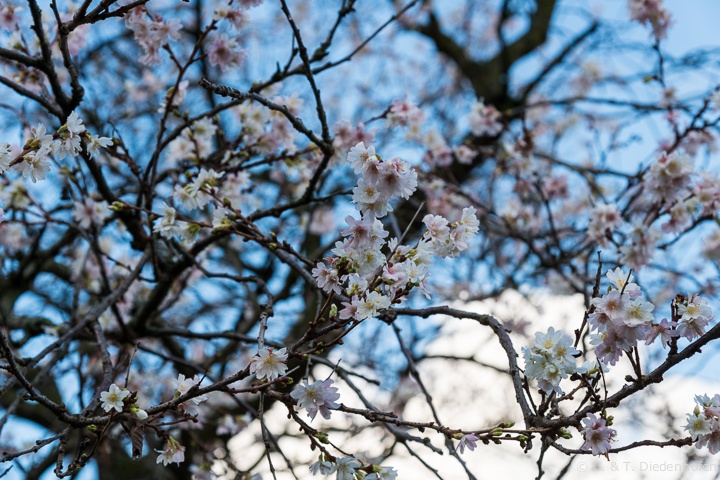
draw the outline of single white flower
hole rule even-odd
[[[351,457],[348,457],[337,460],[337,466],[336,471],[337,475],[336,480],[354,480],[356,473],[356,469],[360,468],[361,464],[357,460],[356,458]]]
[[[286,363],[288,358],[285,347],[276,351],[271,348],[265,347],[256,354],[251,361],[250,366],[250,373],[256,375],[258,379],[268,378],[267,380],[272,381],[284,375],[287,371],[287,367]]]
[[[704,413],[702,414],[687,414],[688,422],[684,429],[688,431],[690,435],[693,439],[697,439],[701,435],[709,434],[712,430],[712,424],[709,418],[706,417]]]
[[[106,148],[112,145],[113,143],[112,139],[107,137],[100,137],[96,135],[92,135],[89,140],[87,144],[87,153],[92,157],[96,153],[102,148]]]
[[[625,303],[623,315],[623,320],[626,326],[635,327],[652,323],[654,319],[652,312],[654,309],[654,305],[639,298]]]
[[[109,388],[107,392],[103,392],[99,395],[102,401],[102,408],[107,412],[114,409],[118,412],[122,412],[124,399],[130,395],[130,393],[127,389],[122,390],[113,383]]]
[[[319,473],[323,475],[327,475],[332,474],[335,470],[336,466],[332,462],[325,460],[318,460],[309,467],[312,474],[315,475]]]
[[[74,110],[68,117],[65,125],[63,126],[72,134],[77,134],[82,133],[85,129],[83,122]]]

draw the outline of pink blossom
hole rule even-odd
[[[331,415],[330,409],[337,409],[340,405],[334,402],[340,398],[337,388],[332,386],[334,380],[328,379],[323,381],[319,380],[310,385],[307,380],[303,380],[303,383],[297,386],[290,396],[295,399],[299,407],[307,410],[308,416],[313,420],[319,411],[324,419],[329,419]]]
[[[207,47],[207,56],[210,64],[214,66],[219,66],[223,72],[228,68],[239,66],[247,55],[245,50],[238,50],[238,44],[234,39],[230,39],[227,35],[223,33]]]
[[[582,432],[585,442],[581,447],[584,451],[590,449],[593,455],[606,455],[610,449],[610,443],[614,441],[616,434],[615,430],[606,426],[606,421],[602,418],[597,418],[594,414],[590,413],[582,421],[584,428]]]
[[[663,4],[663,0],[629,0],[628,4],[630,11],[630,18],[644,25],[651,24],[653,33],[657,40],[661,40],[665,38],[667,30],[671,23],[671,18],[669,13],[665,8]]]

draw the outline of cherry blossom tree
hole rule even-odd
[[[434,1],[86,0],[79,2],[0,0],[0,122],[0,370],[2,475],[76,477],[93,470],[99,478],[304,478],[328,476],[339,479],[449,478],[432,463],[444,454],[471,480],[478,476],[465,460],[483,449],[504,447],[537,460],[537,478],[544,476],[546,454],[558,454],[568,463],[587,455],[607,457],[632,449],[670,447],[716,454],[720,449],[720,391],[688,393],[685,419],[669,420],[666,437],[629,441],[628,427],[613,421],[616,413],[646,395],[670,373],[710,351],[720,332],[713,316],[720,270],[720,182],[713,156],[720,119],[720,90],[715,49],[676,58],[664,46],[672,36],[673,16],[661,0],[628,0],[617,20],[581,1]],[[443,403],[434,399],[423,366],[441,359],[449,370],[462,361],[502,374],[509,405],[506,417],[486,424],[444,422]],[[497,299],[507,292],[582,296],[571,328],[542,328],[467,307],[465,302]],[[493,366],[458,355],[430,356],[427,345],[444,334],[440,325],[468,320],[503,353]],[[402,472],[393,462],[401,457],[412,459],[412,471]],[[459,391],[455,397],[469,409],[483,408]],[[424,403],[421,416],[407,408],[412,399]]]

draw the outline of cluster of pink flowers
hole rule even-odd
[[[706,446],[711,454],[715,454],[720,452],[720,395],[716,394],[711,398],[707,395],[697,395],[695,398],[696,405],[692,414],[688,414],[688,422],[684,429],[688,431],[695,442],[695,446],[699,449]]]
[[[460,221],[450,224],[444,217],[428,214],[423,220],[428,230],[414,247],[400,245],[397,238],[386,241],[388,233],[379,219],[392,210],[390,201],[396,197],[409,198],[417,187],[417,174],[407,163],[397,157],[384,161],[375,152],[374,147],[359,143],[349,151],[348,160],[357,173],[363,173],[354,191],[353,200],[361,214],[360,220],[348,215],[345,220],[349,227],[341,232],[345,239],[336,243],[329,266],[320,261],[312,272],[320,288],[329,293],[340,294],[344,291],[351,299],[339,313],[341,319],[363,320],[374,316],[394,303],[400,303],[415,285],[424,290],[429,266],[434,254],[440,257],[455,256],[468,247],[468,240],[478,232],[479,224],[473,207],[464,208]],[[382,250],[386,245],[391,253],[385,254]]]
[[[420,136],[426,117],[425,113],[419,108],[417,104],[406,99],[395,99],[391,105],[387,117],[388,126],[395,127],[407,127],[407,138],[418,140]]]
[[[81,201],[74,202],[74,207],[73,216],[81,228],[88,229],[93,225],[97,227],[102,227],[106,219],[110,216],[111,212],[108,207],[108,203],[104,201],[96,201],[91,198],[86,198]]]
[[[690,192],[690,188],[694,167],[692,157],[683,152],[676,151],[670,154],[663,152],[655,162],[649,168],[644,182],[645,190],[649,195],[652,202],[666,202],[675,199],[687,196]]]
[[[422,139],[423,144],[427,150],[424,161],[431,165],[443,167],[450,165],[453,161],[453,151],[448,144],[439,129],[434,126],[426,131]]]
[[[244,10],[233,8],[232,4],[226,5],[224,4],[216,8],[213,13],[213,20],[216,21],[226,20],[237,31],[239,31],[246,26],[249,20],[247,15]]]
[[[384,161],[376,152],[373,146],[366,147],[362,142],[351,149],[348,155],[348,161],[356,173],[363,174],[353,192],[353,202],[363,215],[372,215],[373,219],[383,217],[393,210],[389,202],[397,197],[409,198],[417,188],[417,174],[408,163],[396,157]]]
[[[608,270],[607,276],[611,283],[609,291],[604,295],[593,299],[591,303],[595,310],[588,316],[588,321],[591,331],[597,331],[592,337],[592,343],[596,346],[595,351],[597,358],[606,364],[614,365],[623,354],[631,348],[637,346],[637,341],[646,339],[652,334],[654,305],[644,300],[639,286],[633,282],[634,277],[625,273],[620,267],[613,270]]]
[[[504,126],[502,122],[502,116],[493,105],[486,105],[482,100],[473,105],[470,113],[467,118],[469,123],[471,132],[475,135],[480,136],[494,136],[498,135],[504,130]]]
[[[667,30],[671,23],[671,18],[669,13],[663,4],[663,0],[629,0],[628,3],[631,19],[639,22],[644,25],[651,24],[653,33],[657,40],[665,39]]]
[[[290,124],[284,115],[276,111],[272,111],[257,103],[245,103],[234,109],[242,126],[242,136],[246,146],[251,146],[261,154],[266,153],[268,154],[284,150],[289,153],[297,151],[296,141],[298,137],[298,133]],[[291,114],[298,115],[305,101],[296,94],[286,96],[277,95],[270,98],[274,103],[285,106]]]
[[[621,268],[608,271],[607,275],[612,284],[608,293],[591,301],[595,311],[589,315],[588,320],[591,330],[597,332],[592,339],[598,359],[607,364],[614,365],[623,353],[636,346],[638,340],[644,340],[648,346],[660,338],[663,348],[675,338],[684,337],[691,341],[705,333],[707,326],[713,318],[712,311],[706,299],[701,298],[696,294],[674,300],[674,305],[680,317],[679,321],[670,321],[666,318],[656,323],[653,316],[654,304],[643,300],[639,286],[632,282],[634,276],[625,273]]]
[[[0,25],[3,29],[12,31],[18,29],[20,22],[20,16],[17,14],[25,9],[19,7],[9,2],[4,1],[0,3]]]
[[[187,128],[183,129],[181,135],[170,143],[167,160],[173,164],[183,160],[198,163],[209,155],[213,150],[213,143],[217,130],[217,126],[210,118],[204,118],[194,122]],[[186,89],[180,88],[176,97],[173,98],[173,104],[179,104],[185,96]]]
[[[594,209],[590,216],[590,220],[587,233],[592,240],[603,246],[607,246],[609,238],[612,238],[612,233],[615,229],[620,227],[623,223],[621,214],[615,204],[598,204]]]
[[[451,225],[443,216],[428,214],[422,219],[427,229],[423,238],[429,245],[429,251],[440,258],[451,257],[455,257],[460,253],[468,248],[468,240],[472,238],[479,230],[479,222],[475,214],[476,211],[474,207],[467,207],[463,209],[460,220]],[[455,228],[450,229],[451,226]]]
[[[125,18],[126,27],[132,31],[135,39],[143,50],[144,55],[138,60],[145,65],[159,64],[161,62],[159,54],[160,48],[168,43],[170,39],[177,40],[180,38],[180,30],[182,26],[179,19],[174,18],[166,22],[156,15],[154,20],[143,6],[134,8]]]
[[[365,123],[361,123],[354,125],[347,121],[342,120],[338,122],[334,127],[335,134],[333,140],[333,145],[335,148],[335,154],[339,159],[341,152],[344,157],[349,149],[360,143],[366,143],[370,144],[374,140],[375,134],[375,130],[366,130]]]
[[[648,264],[651,260],[656,250],[656,246],[661,237],[661,232],[657,229],[653,227],[648,227],[638,222],[628,233],[626,242],[620,249],[620,262],[632,268],[639,269]]]
[[[585,450],[591,450],[593,455],[608,455],[611,446],[610,444],[615,440],[616,432],[614,429],[607,427],[605,418],[597,418],[594,414],[590,413],[582,421],[584,428],[582,432],[585,442],[581,448]]]
[[[436,166],[444,167],[449,165],[455,160],[452,149],[439,129],[435,125],[425,129],[427,116],[416,103],[405,99],[396,99],[392,103],[387,115],[387,122],[390,127],[406,127],[406,139],[416,142],[427,150],[423,161],[431,167]],[[472,150],[464,146],[455,151],[459,161],[467,163],[468,158],[473,156]]]
[[[207,56],[210,64],[214,66],[219,66],[224,73],[229,68],[239,66],[247,56],[246,50],[240,49],[238,43],[234,38],[230,38],[227,34],[223,33],[217,36],[210,44],[207,48]]]

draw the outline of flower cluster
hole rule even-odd
[[[688,431],[695,442],[695,446],[699,449],[706,446],[711,454],[715,454],[720,452],[720,395],[716,394],[711,398],[707,395],[697,395],[695,398],[696,405],[692,414],[688,414],[688,424],[683,428]]]
[[[211,194],[215,193],[219,180],[225,174],[216,172],[212,169],[208,170],[201,168],[194,180],[184,186],[176,185],[173,192],[174,200],[182,204],[185,209],[192,210],[201,209],[213,200]],[[193,244],[201,227],[196,223],[184,221],[178,221],[176,209],[163,202],[162,212],[154,222],[153,231],[168,239],[180,236],[184,244]],[[229,226],[229,221],[226,210],[221,207],[216,207],[213,212],[213,228],[223,228]]]
[[[212,169],[208,170],[202,167],[193,181],[184,186],[177,185],[174,187],[173,196],[176,201],[180,201],[185,208],[190,210],[201,209],[211,202],[212,198],[210,194],[218,184],[219,179],[223,177],[223,172],[219,173]]]
[[[353,457],[347,457],[336,460],[332,458],[328,459],[322,454],[320,459],[310,466],[310,470],[313,475],[321,474],[326,475],[337,474],[336,480],[355,480],[362,477],[366,480],[396,480],[398,473],[393,467],[373,466],[373,472],[365,475],[364,471],[359,470],[362,466],[358,459]]]
[[[249,21],[247,14],[242,10],[233,8],[232,4],[228,5],[221,5],[215,8],[213,15],[213,20],[217,22],[224,20],[228,22],[236,31],[239,31],[247,25]]]
[[[444,218],[437,215],[427,215],[423,218],[423,222],[427,228],[426,234],[422,237],[426,241],[430,244],[430,251],[434,254],[441,258],[449,257],[455,257],[461,252],[468,248],[468,240],[474,236],[479,230],[479,222],[475,215],[475,207],[468,207],[463,209],[461,219],[452,225],[452,232],[448,221]]]
[[[30,138],[25,142],[18,166],[24,178],[30,178],[33,183],[46,178],[46,173],[51,170],[49,158],[53,156],[59,159],[76,156],[82,152],[82,140],[86,139],[86,149],[88,154],[92,155],[102,148],[106,148],[112,144],[112,139],[89,134],[78,114],[74,110],[68,117],[65,123],[53,134],[48,134],[45,126],[41,123],[30,129]],[[0,144],[0,173],[7,171],[13,162],[9,144]]]
[[[265,347],[258,352],[252,359],[250,365],[250,373],[256,375],[259,380],[266,379],[272,381],[286,374],[287,368],[286,364],[288,356],[286,352],[287,348],[282,348],[276,351],[272,348]]]
[[[698,294],[689,295],[683,298],[679,296],[675,298],[675,304],[677,308],[677,313],[680,317],[677,327],[677,335],[684,337],[691,341],[699,337],[704,334],[708,325],[713,318],[712,311],[706,299],[700,298]]]
[[[615,430],[606,425],[606,420],[603,418],[597,418],[594,414],[590,413],[581,421],[584,425],[582,432],[585,442],[581,448],[585,450],[591,450],[593,455],[607,455],[610,449],[610,443],[615,440],[616,432]]]
[[[391,127],[407,127],[406,138],[410,140],[422,140],[421,136],[426,117],[425,113],[419,108],[417,104],[406,99],[395,99],[391,105],[387,117],[387,124]]]
[[[485,105],[484,101],[481,100],[473,106],[470,113],[467,118],[469,123],[471,132],[475,135],[480,136],[495,136],[501,133],[504,128],[501,115],[493,105]]]
[[[338,408],[340,405],[334,402],[339,399],[338,389],[332,386],[333,379],[319,380],[310,385],[306,378],[290,395],[296,400],[299,407],[305,409],[311,419],[314,419],[318,412],[326,419],[329,419],[331,415],[330,409]]]
[[[177,379],[173,379],[171,382],[171,388],[175,389],[174,397],[175,399],[189,392],[194,386],[199,385],[202,379],[197,374],[192,378],[186,378],[184,374],[179,374]],[[196,416],[199,414],[199,410],[198,406],[204,401],[208,399],[208,394],[201,394],[181,404],[181,406],[187,415]]]
[[[639,22],[644,25],[651,24],[653,33],[657,40],[661,40],[665,38],[667,29],[671,23],[671,18],[669,13],[663,4],[663,0],[629,0],[628,3],[631,19]]]
[[[170,463],[174,463],[179,464],[185,460],[185,448],[176,441],[172,437],[168,437],[164,450],[157,450],[155,451],[161,454],[157,457],[156,463],[162,463],[165,467]]]
[[[529,347],[523,347],[522,351],[525,362],[525,375],[529,378],[538,380],[538,388],[547,393],[552,392],[563,393],[559,386],[560,381],[570,375],[585,370],[576,364],[575,356],[581,352],[573,346],[572,339],[561,331],[557,331],[551,326],[546,333],[537,332],[535,342]]]
[[[588,227],[588,236],[594,241],[605,247],[608,243],[608,239],[611,237],[613,230],[621,226],[623,222],[620,212],[615,204],[599,204],[594,209],[590,216],[590,221]]]
[[[175,165],[182,160],[189,161],[195,164],[200,163],[205,158],[213,152],[213,142],[216,137],[218,129],[217,124],[212,120],[208,118],[203,118],[194,122],[188,127],[183,129],[180,135],[169,144],[167,160],[170,164]],[[177,93],[169,91],[165,98],[166,103],[172,97],[172,105],[177,106],[182,103],[186,94],[186,90],[179,89]]]
[[[652,303],[643,300],[643,294],[637,284],[633,283],[634,277],[625,273],[620,267],[607,271],[607,277],[612,284],[607,293],[600,297],[594,298],[591,302],[594,309],[588,316],[588,323],[592,331],[596,331],[592,338],[592,343],[596,345],[595,352],[598,359],[607,364],[614,365],[624,352],[636,346],[638,340],[644,340],[653,334],[654,307]]]
[[[284,115],[276,111],[271,111],[259,104],[253,102],[240,105],[235,110],[242,128],[242,133],[245,144],[257,150],[259,154],[276,152],[284,150],[288,152],[296,152],[297,131],[289,127],[289,123]],[[288,96],[274,96],[270,100],[287,108],[290,113],[298,116],[305,102],[296,94]]]
[[[153,231],[168,239],[172,239],[176,235],[180,234],[180,229],[176,223],[176,210],[163,202],[162,216],[157,218],[154,222]]]
[[[406,99],[395,99],[391,105],[387,117],[388,126],[395,127],[399,126],[408,127],[412,130],[419,130],[425,120],[426,116],[424,112],[419,108],[417,104]]]
[[[403,99],[396,99],[392,103],[387,116],[388,125],[394,127],[407,127],[405,138],[420,144],[426,151],[423,161],[431,166],[449,166],[453,161],[453,150],[448,144],[440,130],[435,125],[425,129],[426,114],[413,102]],[[458,161],[464,161],[462,157],[468,149],[464,148],[458,152]]]
[[[143,50],[144,55],[138,60],[145,65],[160,64],[160,60],[159,51],[162,46],[167,44],[170,39],[177,40],[180,38],[180,30],[182,26],[179,19],[174,18],[167,22],[163,21],[159,16],[152,17],[143,6],[134,9],[127,15],[125,21],[126,27],[132,31],[135,39]]]
[[[644,184],[647,192],[653,201],[661,202],[686,196],[690,191],[691,177],[694,167],[692,157],[683,152],[676,151],[672,153],[662,153],[658,159],[650,166]]]
[[[223,33],[218,35],[216,39],[211,42],[207,49],[207,55],[209,63],[214,66],[219,66],[224,73],[229,68],[239,66],[246,57],[248,53],[243,49],[239,49],[238,43],[234,38],[230,38],[227,34]]]
[[[8,2],[4,2],[0,4],[0,25],[3,29],[12,31],[14,30],[18,30],[21,22],[21,17],[17,14],[25,9]]]
[[[329,266],[322,262],[318,263],[312,272],[320,288],[329,293],[346,294],[351,298],[351,302],[343,302],[344,309],[339,312],[340,319],[363,320],[374,316],[394,303],[400,303],[414,287],[419,286],[424,291],[432,256],[453,257],[468,248],[468,241],[479,231],[479,224],[473,207],[464,208],[460,221],[451,224],[443,217],[429,214],[422,220],[428,229],[414,247],[400,245],[396,238],[386,240],[389,235],[379,219],[393,209],[388,202],[396,197],[408,198],[415,190],[417,183],[417,174],[407,163],[396,157],[385,162],[375,152],[374,146],[367,147],[361,142],[349,151],[348,160],[357,173],[363,173],[354,191],[353,201],[361,213],[360,220],[348,215],[345,220],[348,227],[341,232],[345,239],[336,243]],[[391,250],[388,255],[381,250],[386,246]]]
[[[655,228],[651,227],[649,228],[641,224],[639,224],[630,230],[628,237],[628,241],[620,248],[621,258],[621,262],[633,268],[638,269],[648,264],[652,258],[656,250],[656,246],[661,236],[660,232]]]
[[[103,201],[96,201],[91,198],[86,198],[81,201],[74,202],[73,218],[78,222],[81,228],[85,229],[89,229],[92,224],[97,227],[101,227],[106,219],[110,216],[110,211],[107,202]]]
[[[359,470],[362,466],[355,457],[347,457],[336,460],[332,458],[328,459],[325,455],[321,455],[319,460],[314,463],[310,466],[310,470],[313,475],[321,474],[326,475],[337,474],[336,480],[355,480],[358,478],[364,478],[366,480],[395,480],[399,474],[393,467],[373,466],[373,472],[364,476],[358,477],[358,473],[362,476],[363,472]]]
[[[351,148],[347,158],[356,174],[363,174],[353,192],[353,202],[364,215],[371,215],[375,218],[383,217],[392,210],[389,202],[396,197],[409,198],[417,188],[417,174],[408,163],[396,157],[384,161],[376,152],[373,146],[366,148],[362,142]]]

